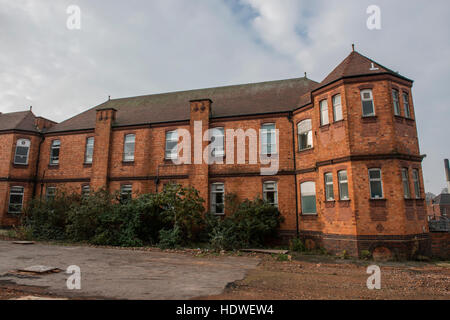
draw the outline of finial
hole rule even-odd
[[[32,106],[31,107],[30,105],[29,110],[32,111]]]
[[[305,78],[307,78],[307,72],[305,72],[304,75]]]
[[[352,50],[354,53],[355,49],[355,44],[352,44]]]
[[[112,96],[108,95],[108,101],[110,101],[111,97]]]

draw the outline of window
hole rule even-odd
[[[394,109],[394,113],[396,116],[400,116],[400,104],[399,93],[398,91],[394,89],[392,92],[393,98]]]
[[[59,163],[60,147],[61,145],[60,140],[53,140],[51,144],[50,159],[50,164],[53,165],[58,165]]]
[[[371,88],[366,90],[362,90],[361,93],[363,117],[372,116],[376,115],[375,114],[373,98],[372,92]]]
[[[320,103],[320,120],[321,126],[323,126],[329,124],[328,105],[328,104],[327,100],[322,100]]]
[[[215,183],[211,185],[211,213],[217,215],[221,215],[225,214],[224,209],[225,191],[223,183]]]
[[[165,158],[169,160],[171,159],[176,160],[178,157],[178,132],[176,130],[172,131],[166,132],[166,141],[165,154]]]
[[[278,206],[277,184],[277,182],[271,181],[267,181],[269,182],[264,182],[263,187],[263,199],[271,204],[275,206]]]
[[[402,179],[404,191],[404,198],[406,199],[410,199],[411,197],[409,182],[409,178],[408,169],[404,168],[402,170]]]
[[[263,124],[261,130],[261,141],[262,153],[263,155],[267,155],[276,154],[277,150],[276,143],[276,131],[275,124]]]
[[[90,186],[88,185],[84,185],[83,187],[82,185],[81,195],[82,199],[85,199],[89,197],[90,193]]]
[[[214,157],[224,157],[225,154],[224,149],[224,128],[213,128],[211,134],[211,140],[210,138],[211,143],[214,143],[214,147],[211,154]]]
[[[340,94],[333,96],[333,110],[334,120],[335,122],[343,120],[342,104],[341,100],[341,96]]]
[[[124,203],[132,199],[132,185],[122,185],[120,189],[120,202],[123,203]]]
[[[12,186],[10,190],[9,204],[8,209],[8,213],[13,214],[19,214],[22,212],[24,195],[24,188],[19,186]]]
[[[316,195],[315,182],[306,182],[301,184],[301,198],[302,214],[316,214]]]
[[[373,199],[379,199],[383,198],[383,191],[382,184],[381,169],[370,169],[369,171],[370,191],[372,200]]]
[[[56,187],[47,187],[46,190],[46,200],[49,201],[53,200],[55,198],[56,194]]]
[[[135,146],[135,135],[133,134],[129,134],[124,137],[124,142],[123,161],[126,162],[133,162],[134,160]]]
[[[312,128],[311,119],[308,119],[303,121],[298,124],[298,135],[299,151],[304,150],[312,148],[313,146]]]
[[[419,172],[417,169],[414,169],[412,172],[413,176],[413,180],[414,186],[415,195],[416,199],[420,199],[421,195],[420,187]]]
[[[327,173],[324,175],[325,187],[325,193],[326,201],[333,201],[334,199],[333,180],[333,178],[332,173]]]
[[[88,164],[92,164],[93,160],[94,146],[94,137],[90,137],[86,140],[85,159],[85,163]]]
[[[411,115],[409,103],[409,97],[408,93],[403,93],[403,99],[404,107],[405,117],[407,118],[411,118]]]
[[[15,155],[14,160],[14,164],[23,165],[28,165],[28,161],[30,146],[30,140],[26,139],[18,139],[16,145]]]
[[[340,200],[349,200],[348,181],[347,171],[343,170],[345,171],[340,171],[338,172],[339,188]]]

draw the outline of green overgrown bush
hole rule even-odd
[[[292,240],[291,238],[289,245],[289,249],[290,251],[299,252],[304,252],[306,251],[306,247],[302,240],[299,238],[293,238]]]
[[[105,245],[129,247],[136,247],[146,245],[157,245],[163,248],[175,248],[202,241],[208,243],[214,250],[232,250],[252,246],[261,247],[271,238],[275,236],[278,228],[283,220],[278,209],[270,204],[260,199],[239,202],[234,194],[226,195],[226,217],[204,214],[203,200],[194,188],[172,184],[165,186],[163,191],[157,194],[146,194],[122,203],[118,199],[118,194],[100,190],[85,197],[75,194],[59,193],[51,200],[44,199],[34,200],[27,206],[22,228],[29,233],[27,237],[39,240],[61,240],[73,242],[85,242],[97,245]]]

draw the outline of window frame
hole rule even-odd
[[[29,157],[31,146],[31,140],[26,138],[19,138],[18,140],[17,138],[16,144],[14,158],[14,164],[17,165],[27,166],[29,163]],[[18,147],[27,148],[27,153],[25,157],[26,160],[25,163],[18,163],[16,159],[18,156],[17,153]],[[22,142],[22,141],[27,143],[28,145],[24,147],[25,146],[20,146],[19,143]],[[24,156],[20,156],[18,157],[23,157]]]
[[[276,124],[274,123],[263,123],[260,130],[261,140],[260,146],[261,150],[261,155],[268,156],[274,155],[278,153],[277,138],[277,133]],[[269,129],[265,129],[265,127],[269,127],[270,126],[274,128]],[[274,142],[273,143],[271,138],[270,140],[270,144],[268,137],[273,138]],[[269,151],[269,147],[270,145],[270,151],[272,152],[267,152]]]
[[[268,202],[268,200],[267,193],[269,192],[273,192],[274,194],[274,203],[269,202],[271,204],[276,207],[278,207],[278,185],[277,181],[264,181],[263,184],[263,199]],[[273,185],[274,187],[274,189],[272,190],[268,190],[267,187],[269,185]]]
[[[370,168],[368,171],[369,182],[370,198],[372,200],[376,200],[385,199],[384,196],[384,189],[383,185],[382,172],[381,168]],[[379,182],[380,184],[381,193],[381,197],[373,197],[372,194],[372,182]],[[380,178],[371,178],[370,172],[375,172],[375,171],[379,172],[380,176]]]
[[[330,124],[329,114],[328,101],[327,99],[324,99],[319,102],[320,121],[320,125],[322,126],[326,126]]]
[[[212,138],[214,138],[214,142],[216,142],[216,137],[218,137],[222,139],[222,144],[219,148],[211,150],[211,156],[214,158],[221,158],[225,157],[225,128],[223,127],[216,127],[211,129],[210,133],[210,141],[212,144]],[[220,135],[216,134],[214,133],[218,131],[220,131]],[[216,151],[219,150],[219,152]]]
[[[408,168],[403,168],[401,169],[401,173],[404,195],[404,199],[411,199],[411,191],[409,177],[409,172]]]
[[[376,116],[374,100],[373,93],[372,89],[362,89],[360,92],[362,107],[362,116],[365,117],[372,117]],[[364,111],[364,102],[367,102],[370,101],[372,105],[372,113],[368,114],[365,114]],[[365,99],[364,97],[364,93],[369,93],[370,95],[370,99]]]
[[[177,160],[178,158],[178,145],[179,139],[178,130],[176,129],[174,130],[166,131],[165,136],[165,154],[164,156],[165,160]],[[168,150],[168,143],[173,142],[174,142],[176,141],[177,145],[175,155],[174,157],[174,150],[175,148]],[[175,138],[171,139],[167,139],[170,134],[176,134],[176,139]]]
[[[318,215],[317,208],[317,194],[316,185],[315,181],[305,181],[300,184],[301,205],[302,215],[311,215],[313,216]],[[305,194],[304,192],[304,188],[306,184],[310,184],[313,185],[314,191],[314,204],[315,212],[305,212],[304,204],[305,205],[304,197],[311,196],[313,196],[309,194]]]
[[[421,188],[419,170],[417,169],[413,169],[412,172],[414,188],[414,194],[416,199],[420,199],[421,197]]]
[[[314,148],[313,136],[312,131],[312,120],[310,119],[304,119],[297,124],[297,135],[298,151],[302,151],[309,150]],[[303,131],[302,132],[300,128],[302,124],[308,122],[309,122],[309,130]],[[305,136],[306,136],[306,146],[307,147],[303,148],[302,147],[301,141],[304,140],[300,137]],[[308,140],[310,140],[311,144],[309,147],[308,144]]]
[[[90,185],[82,185],[81,188],[81,197],[82,199],[86,199],[90,195],[91,191]],[[86,189],[88,189],[88,190],[86,193]]]
[[[120,194],[119,192],[120,198],[120,203],[124,203],[131,200],[132,198],[133,189],[133,185],[131,184],[124,184],[120,186]],[[125,194],[129,196],[129,198],[125,199],[124,196]],[[124,189],[129,189],[129,191],[125,191]]]
[[[51,165],[55,166],[60,164],[61,145],[61,141],[60,139],[56,139],[51,141],[50,150],[50,165]],[[58,150],[58,156],[56,160],[53,154],[54,150]],[[58,143],[57,145],[55,144]]]
[[[211,214],[218,216],[224,216],[225,214],[225,183],[221,182],[214,182],[216,183],[211,183],[210,188],[210,208]],[[223,212],[217,212],[217,200],[215,196],[217,194],[222,194],[222,200]],[[217,186],[221,186],[222,190],[217,191]]]
[[[334,184],[333,173],[331,172],[327,172],[324,174],[324,178],[325,196],[325,200],[328,201],[335,201],[334,192]],[[327,181],[327,176],[330,177],[331,177],[331,181]],[[328,186],[331,186],[331,190],[328,189]],[[329,191],[331,191],[331,196],[330,198]]]
[[[404,91],[402,95],[403,97],[403,101],[404,111],[405,115],[404,113],[405,118],[410,119],[412,118],[411,113],[409,98],[409,93],[405,92]]]
[[[19,215],[22,213],[23,209],[24,200],[25,196],[25,187],[21,186],[11,186],[9,191],[8,204],[7,211],[9,215]],[[19,207],[18,204],[12,204],[11,201],[11,196],[13,196],[14,194],[15,196],[20,195],[21,197],[20,210],[15,211],[11,211],[11,206],[15,206]],[[15,192],[14,193],[14,189],[21,189],[21,193]]]
[[[336,122],[344,120],[343,113],[342,102],[342,98],[341,94],[337,94],[332,97],[333,111],[333,118],[334,122]],[[337,119],[337,114],[336,110],[338,105],[340,112],[340,119]],[[336,103],[336,98],[339,97],[339,104]]]
[[[51,197],[52,200],[56,197],[57,189],[55,186],[46,186],[45,197],[46,201],[49,201]],[[54,193],[52,194],[50,194],[49,190],[54,190]]]
[[[394,115],[397,116],[401,116],[400,96],[399,90],[395,89],[392,89],[392,97],[394,109]]]
[[[125,134],[124,136],[123,149],[123,154],[122,161],[125,162],[130,163],[135,161],[136,140],[136,134],[132,133],[128,134]],[[128,145],[132,145],[133,146],[132,150],[132,154],[131,152],[126,152],[127,147]],[[130,138],[133,137],[133,141],[127,141],[127,138]],[[129,156],[129,158],[126,157]],[[131,157],[130,155],[131,153]]]
[[[91,164],[93,163],[94,153],[95,141],[95,137],[87,137],[86,139],[85,150],[85,154],[84,163],[87,164]],[[89,162],[88,159],[89,154],[88,150],[90,150],[91,154],[91,157]],[[89,141],[92,141],[92,145],[90,148]]]
[[[349,186],[348,171],[346,170],[342,170],[338,171],[338,179],[339,193],[339,197],[341,201],[346,201],[350,200],[349,193]],[[345,185],[346,185],[347,195],[346,197],[343,196],[342,189],[343,189],[342,186]],[[346,179],[341,179],[344,172],[345,174]]]

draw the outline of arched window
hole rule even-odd
[[[302,121],[298,124],[298,135],[299,151],[309,149],[313,147],[312,128],[312,126],[311,119],[307,119]]]
[[[15,155],[14,160],[14,164],[23,165],[28,165],[29,152],[31,143],[30,144],[30,140],[26,139],[18,139],[16,145]]]
[[[363,117],[375,116],[375,111],[374,107],[373,94],[371,89],[361,90],[362,107],[362,111]]]

